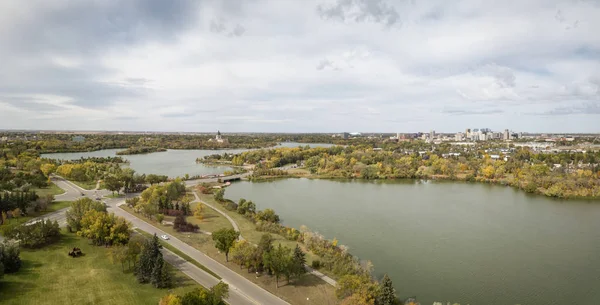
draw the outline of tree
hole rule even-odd
[[[56,240],[60,234],[59,226],[57,221],[52,222],[50,219],[42,219],[42,220],[26,225],[20,225],[12,228],[6,232],[6,237],[19,240],[19,244],[24,247],[31,248],[36,248],[47,244]]]
[[[306,269],[305,267],[306,261],[305,254],[301,249],[297,243],[292,256],[292,264],[290,269],[290,274],[298,277],[306,273]]]
[[[201,203],[197,203],[197,204],[194,208],[194,215],[197,219],[201,220],[203,219],[203,215],[204,205]]]
[[[159,242],[158,238],[155,233],[151,240],[146,240],[140,256],[139,264],[136,270],[136,275],[139,283],[147,283],[151,281],[155,263],[158,256],[162,257],[162,253],[159,251],[162,247]]]
[[[178,296],[174,294],[169,294],[160,299],[159,304],[160,305],[182,305],[181,298]]]
[[[0,262],[3,266],[3,273],[13,273],[18,271],[22,267],[22,262],[20,256],[20,251],[19,247],[16,243],[12,243],[6,240],[0,244]]]
[[[256,248],[245,240],[240,241],[236,241],[230,251],[232,258],[234,262],[240,265],[240,268],[245,267],[249,270],[251,265],[252,256],[255,249]]]
[[[387,274],[385,274],[380,285],[380,292],[378,300],[378,305],[392,305],[397,304],[397,299],[396,292],[393,286],[393,284],[390,278]]]
[[[153,268],[151,275],[151,284],[157,288],[167,288],[171,286],[172,282],[172,278],[168,269],[168,267],[165,263],[163,258],[162,253],[156,256],[154,263]]]
[[[263,211],[259,211],[256,217],[259,220],[265,221],[273,223],[279,223],[280,219],[273,209],[266,209]]]
[[[122,271],[125,272],[125,268],[124,267],[125,263],[129,260],[128,249],[127,247],[119,246],[112,246],[109,251],[108,254],[113,264],[120,263],[122,267]]]
[[[234,242],[239,238],[239,232],[237,232],[233,229],[221,229],[212,233],[212,238],[215,243],[215,247],[221,251],[225,253],[227,263],[228,259],[229,252]]]
[[[214,194],[214,199],[218,202],[223,202],[224,200],[224,196],[225,190],[223,189],[218,189]]]
[[[94,210],[89,210],[84,216],[81,221],[81,227],[77,234],[92,240],[95,245],[103,245],[107,246],[112,245],[123,245],[128,243],[131,232],[130,225],[124,218],[116,216],[112,213],[101,212]]]
[[[164,215],[159,213],[158,215],[157,213],[155,217],[157,221],[159,224],[162,224],[162,222],[164,219]]]
[[[117,194],[118,194],[120,190],[124,185],[124,183],[117,178],[117,177],[113,175],[110,175],[104,179],[104,183],[107,189],[114,193],[116,190]]]
[[[40,169],[45,176],[48,177],[53,173],[56,171],[56,165],[51,163],[47,163],[40,166]]]
[[[263,262],[264,266],[268,269],[275,275],[276,279],[276,288],[278,288],[278,280],[281,274],[289,274],[291,265],[292,259],[291,249],[287,247],[282,247],[280,243],[277,248],[269,252],[266,252],[263,256]]]
[[[44,196],[39,198],[37,201],[38,201],[38,206],[39,210],[44,211],[46,211],[48,207],[55,199],[54,195],[50,194],[48,194]]]
[[[81,220],[86,213],[91,210],[100,211],[106,211],[106,208],[103,203],[95,201],[89,198],[86,197],[78,199],[71,204],[71,208],[66,212],[66,218],[69,230],[79,231],[81,228]]]

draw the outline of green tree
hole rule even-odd
[[[297,244],[293,252],[290,270],[290,275],[292,275],[298,277],[299,277],[307,272],[305,267],[306,261],[305,254]]]
[[[147,283],[151,281],[155,263],[156,263],[156,258],[160,255],[162,258],[162,253],[159,251],[162,247],[159,242],[158,238],[155,233],[151,240],[147,240],[145,243],[141,253],[139,263],[136,270],[136,275],[139,283]]]
[[[387,274],[385,274],[380,285],[380,291],[378,301],[378,305],[393,305],[397,304],[397,300],[396,292],[393,286],[393,284],[390,278]]]
[[[225,191],[224,189],[218,189],[214,194],[214,199],[218,202],[222,202],[224,201],[224,197]]]
[[[3,266],[3,273],[13,273],[18,271],[22,267],[22,262],[20,256],[20,250],[18,244],[10,242],[6,240],[0,244],[0,262]]]
[[[269,252],[264,253],[263,258],[263,263],[266,268],[276,277],[276,288],[278,288],[278,283],[279,277],[283,274],[289,274],[292,264],[292,254],[291,249],[287,247],[283,247],[279,243],[278,247]]]
[[[234,243],[239,237],[239,232],[237,232],[233,229],[221,229],[212,233],[212,238],[215,243],[215,247],[221,251],[225,253],[227,263],[228,259],[229,252]]]
[[[163,258],[162,253],[156,257],[154,262],[153,269],[151,275],[151,284],[157,288],[169,288],[172,284],[172,278],[169,271],[167,263],[166,265]]]
[[[104,179],[104,183],[107,189],[114,193],[115,192],[119,193],[120,190],[124,185],[123,181],[119,180],[119,178],[113,175],[110,175]]]
[[[89,198],[85,197],[86,198],[81,198],[71,203],[71,207],[66,213],[66,217],[67,223],[69,230],[78,231],[81,229],[81,220],[86,213],[91,210],[100,211],[106,211],[106,208],[103,203],[95,201]]]

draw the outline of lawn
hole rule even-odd
[[[42,197],[48,195],[46,194],[58,195],[63,194],[65,191],[60,188],[53,183],[49,183],[51,184],[48,187],[44,188],[35,188],[31,189],[31,190],[36,192],[38,196]]]
[[[88,240],[81,238],[69,233],[64,233],[60,241],[53,245],[37,250],[21,250],[21,257],[23,261],[23,267],[17,273],[4,275],[0,289],[0,299],[3,304],[27,305],[52,304],[157,304],[160,297],[169,293],[164,289],[157,289],[148,284],[138,284],[135,277],[130,271],[123,272],[120,264],[112,264],[109,259],[107,248],[90,245]],[[173,289],[175,293],[183,293],[197,287],[197,283],[179,271],[175,271],[174,275],[176,288]],[[66,254],[74,247],[80,247],[85,256],[77,258],[71,258]]]

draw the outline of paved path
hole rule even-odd
[[[239,240],[243,240],[241,233],[237,224],[230,216],[223,212],[219,209],[201,200],[195,191],[193,191],[195,198],[194,202],[199,202],[210,207],[228,219],[235,231],[240,232]],[[306,267],[307,272],[313,274],[327,283],[335,287],[337,286],[337,282],[333,279],[316,270],[305,264],[305,269]]]
[[[237,224],[230,216],[223,212],[219,209],[216,208],[212,205],[205,202],[201,200],[195,191],[192,191],[193,194],[195,198],[196,199],[192,202],[198,202],[203,204],[211,208],[217,212],[225,217],[231,224],[236,232],[240,233],[238,239],[239,240],[244,240],[244,239],[241,234],[241,232]]]

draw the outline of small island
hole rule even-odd
[[[151,147],[143,146],[141,147],[131,147],[127,149],[120,151],[117,152],[116,155],[126,155],[145,154],[157,152],[162,152],[167,151],[167,149],[159,147]]]

